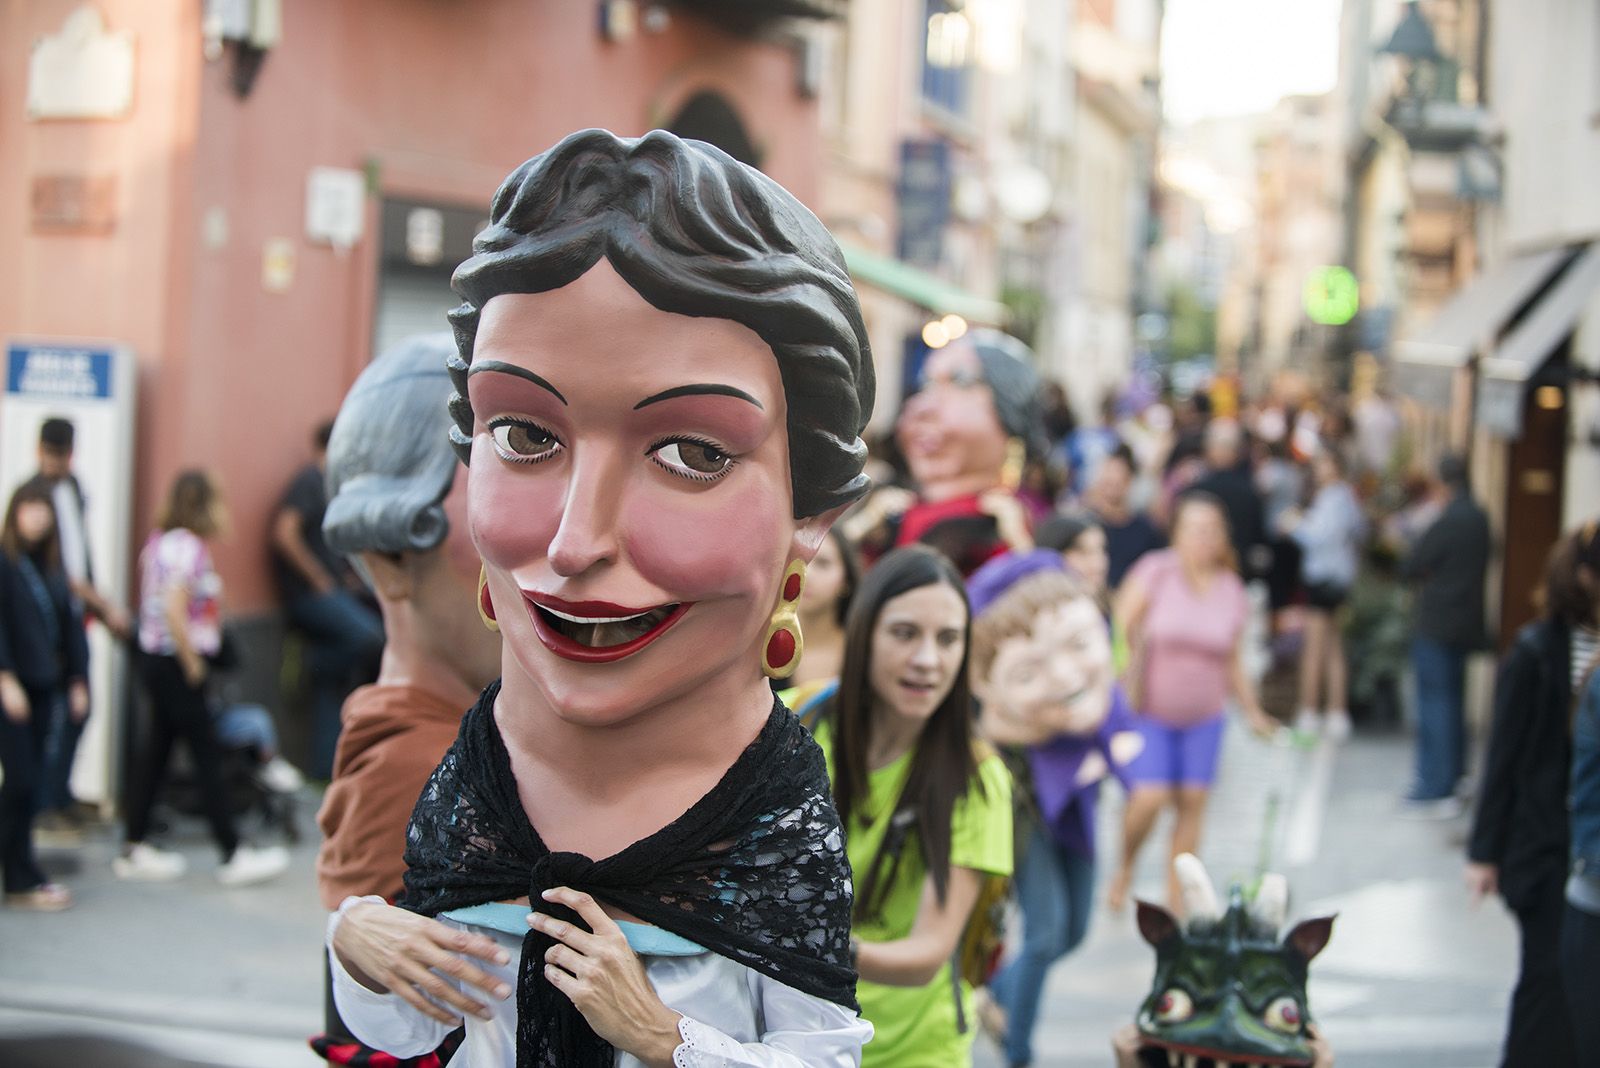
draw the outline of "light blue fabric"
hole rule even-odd
[[[485,928],[520,937],[530,930],[525,919],[531,910],[527,906],[504,903],[488,903],[444,912],[441,916],[460,923]],[[708,952],[704,947],[661,928],[624,921],[617,922],[634,952],[644,956],[669,957],[695,956]]]

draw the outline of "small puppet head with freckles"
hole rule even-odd
[[[973,689],[981,704],[980,731],[998,744],[1035,744],[1062,734],[1092,735],[1104,722],[1110,711],[1115,678],[1109,632],[1093,590],[1065,570],[1059,554],[1046,550],[1005,555],[985,565],[968,580],[975,611],[971,672]]]

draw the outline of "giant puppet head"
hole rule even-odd
[[[1240,886],[1233,886],[1226,909],[1221,908],[1205,868],[1193,854],[1183,854],[1174,860],[1188,918],[1186,924],[1158,905],[1138,901],[1138,924],[1142,935],[1156,949],[1157,963],[1153,985],[1136,1018],[1138,1059],[1141,1065],[1163,1068],[1176,1064],[1210,1067],[1267,1065],[1318,1066],[1329,1062],[1326,1048],[1313,1032],[1306,991],[1308,964],[1326,945],[1331,935],[1333,916],[1303,920],[1280,937],[1287,908],[1287,886],[1281,875],[1265,875],[1253,899],[1247,902]]]
[[[574,134],[518,168],[496,192],[488,225],[452,281],[466,303],[451,313],[457,344],[452,438],[472,469],[469,516],[504,643],[503,673],[523,676],[562,716],[593,725],[624,721],[650,703],[692,693],[727,673],[760,673],[765,628],[780,598],[794,592],[788,569],[813,555],[837,513],[865,491],[863,429],[870,413],[875,384],[865,329],[842,255],[820,221],[775,182],[710,146],[657,131],[635,140],[592,129]]]
[[[334,550],[350,555],[378,597],[388,627],[386,653],[408,678],[427,665],[448,667],[474,693],[493,679],[499,670],[500,640],[478,625],[473,603],[479,563],[467,522],[467,480],[446,437],[450,420],[444,404],[452,391],[444,362],[455,352],[452,336],[442,333],[408,337],[372,361],[353,384],[338,413],[328,445],[326,478],[329,499],[323,526],[325,540]]]
[[[1023,458],[1041,456],[1047,447],[1043,437],[1039,379],[1033,368],[1031,352],[1021,341],[993,329],[976,329],[926,357],[917,391],[907,400],[896,425],[896,437],[921,495],[928,501],[940,501],[1001,487],[1008,462],[1020,469]]]
[[[973,692],[980,698],[982,733],[999,744],[1032,745],[1060,735],[1091,736],[1101,728],[1110,712],[1115,675],[1109,630],[1092,589],[1065,571],[1060,555],[1049,550],[1010,553],[988,562],[967,580],[975,618],[971,667]],[[1116,744],[1122,749],[1137,741],[1137,735]]]

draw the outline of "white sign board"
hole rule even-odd
[[[17,485],[37,473],[37,447],[40,425],[52,416],[70,420],[75,430],[73,469],[87,500],[86,533],[95,586],[112,601],[129,606],[129,532],[132,521],[132,465],[136,363],[131,350],[113,343],[49,339],[10,339],[5,346],[4,393],[0,395],[0,490],[6,502]],[[126,678],[126,658],[104,627],[94,625],[90,635],[92,713],[77,754],[73,780],[74,794],[85,801],[104,802],[113,799],[120,735],[121,702]]]
[[[326,242],[338,249],[350,249],[361,236],[364,224],[366,185],[361,171],[327,167],[313,167],[308,174],[306,200],[306,233],[309,240]]]
[[[131,109],[134,81],[134,40],[130,31],[108,32],[96,6],[85,3],[67,17],[59,33],[38,39],[30,56],[27,87],[27,106],[30,119],[113,119],[123,117]]]

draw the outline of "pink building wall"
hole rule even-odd
[[[203,59],[199,1],[104,0],[98,5],[111,29],[134,31],[137,60],[133,111],[121,121],[28,122],[22,108],[30,46],[80,5],[72,0],[0,0],[0,196],[0,334],[95,335],[131,344],[141,359],[135,531],[143,531],[174,472],[197,463],[218,471],[228,494],[236,529],[218,553],[233,613],[253,613],[272,605],[264,531],[282,486],[309,455],[309,431],[333,412],[369,353],[378,277],[380,198],[388,196],[483,206],[511,168],[572,130],[595,125],[635,135],[668,121],[685,99],[704,88],[721,92],[739,112],[768,172],[810,204],[817,194],[820,148],[815,103],[799,94],[794,53],[784,44],[734,37],[675,7],[667,31],[612,44],[599,36],[593,4],[580,2],[389,0],[284,0],[282,42],[267,55],[250,96],[240,101],[229,86],[230,59]],[[32,233],[28,205],[33,177],[54,172],[117,175],[117,223],[110,235],[64,236]],[[367,170],[376,175],[362,238],[341,252],[304,237],[307,172],[316,165]],[[294,251],[294,280],[284,293],[267,292],[261,280],[264,244],[289,239]],[[225,239],[202,227],[207,216],[224,220]]]

